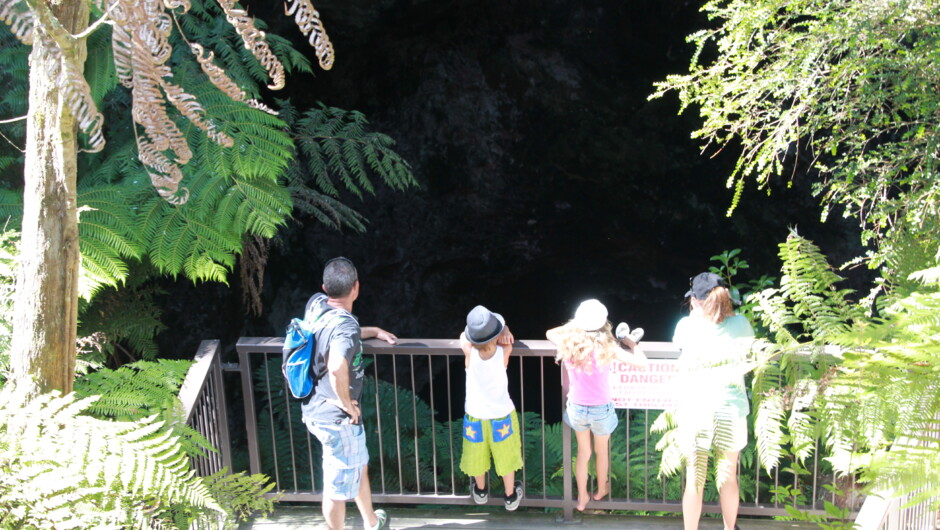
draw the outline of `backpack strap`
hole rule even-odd
[[[344,316],[352,316],[349,312],[344,309],[331,307],[329,310],[325,311],[316,317],[311,324],[314,326],[313,331],[313,336],[315,343],[311,367],[314,372],[314,386],[326,374],[327,366],[326,352],[322,355],[323,359],[323,367],[321,372],[319,360],[321,356],[319,352],[320,348],[320,333],[331,323],[338,320]],[[324,351],[329,352],[328,344]]]

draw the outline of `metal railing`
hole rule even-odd
[[[936,498],[928,499],[909,506],[921,491],[917,491],[902,496],[887,498],[871,495],[866,498],[855,520],[856,528],[860,530],[933,530],[940,527],[940,499]],[[937,445],[936,437],[940,436],[940,430],[935,423],[926,431],[934,434],[935,439],[924,438],[914,441],[908,438],[903,438],[898,441],[900,445],[926,448]]]
[[[186,424],[202,434],[218,452],[191,459],[198,476],[207,476],[225,469],[231,470],[232,466],[226,399],[222,379],[222,369],[220,359],[220,345],[218,340],[201,341],[193,363],[180,389],[179,396],[184,408]]]
[[[395,346],[377,340],[364,341],[364,351],[370,362],[362,402],[369,450],[373,497],[376,503],[438,504],[470,504],[468,478],[458,470],[464,390],[463,354],[456,340],[402,339]],[[288,398],[280,371],[282,338],[241,338],[237,346],[244,404],[250,473],[264,473],[275,479],[284,501],[321,501],[319,444],[313,440],[300,419],[299,401]],[[527,486],[522,506],[559,508],[565,520],[572,520],[576,494],[573,487],[571,430],[560,419],[565,393],[561,368],[554,362],[555,346],[546,340],[516,340],[509,368],[510,392],[520,417],[525,467],[517,475]],[[611,438],[611,495],[601,501],[592,501],[591,507],[603,509],[681,512],[681,477],[657,478],[659,456],[648,428],[657,411],[636,409],[620,411],[620,426]],[[813,473],[801,487],[799,478],[785,479],[778,470],[769,478],[754,464],[754,474],[738,478],[748,501],[741,503],[739,514],[764,516],[787,515],[784,504],[777,501],[771,490],[783,484],[804,489],[809,502],[791,505],[809,513],[824,514],[823,499],[835,500],[835,494],[824,494],[822,484],[829,478],[820,469],[821,459],[815,458],[806,466]],[[644,342],[644,350],[650,359],[676,359],[679,352],[668,342]],[[720,513],[718,503],[705,503],[704,512]],[[489,503],[497,505],[502,501],[495,494]]]

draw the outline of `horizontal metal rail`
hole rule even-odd
[[[396,346],[375,340],[364,341],[364,352],[370,361],[362,404],[367,430],[373,498],[380,503],[437,504],[471,504],[468,478],[458,470],[464,391],[464,360],[457,339],[400,339]],[[237,344],[245,411],[250,472],[267,474],[275,480],[284,500],[316,502],[321,500],[319,444],[313,440],[300,420],[299,401],[288,398],[280,371],[283,338],[242,337]],[[555,345],[545,340],[516,340],[509,368],[510,392],[520,417],[525,467],[517,475],[527,486],[522,506],[559,508],[567,521],[572,519],[576,495],[573,486],[571,429],[561,421],[550,423],[545,418],[561,416],[566,392],[563,371],[555,362]],[[620,427],[611,439],[611,483],[619,493],[591,503],[591,508],[669,512],[681,512],[681,477],[657,478],[659,456],[648,427],[659,411],[622,410]],[[762,476],[757,465],[754,475],[738,479],[753,486],[739,510],[740,514],[766,516],[787,515],[784,505],[775,501],[770,489],[785,483],[798,488],[797,477],[786,483],[777,470],[772,477]],[[823,515],[822,475],[814,455],[811,482],[804,485],[808,502],[795,506],[802,510]],[[650,359],[676,359],[679,353],[670,342],[643,342],[645,352]],[[720,513],[718,503],[705,503],[704,512]],[[501,505],[499,495],[492,495],[489,504]]]

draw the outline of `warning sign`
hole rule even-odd
[[[614,404],[616,408],[638,409],[670,409],[676,406],[678,395],[674,382],[678,374],[678,361],[674,359],[648,359],[648,367],[642,368],[623,363],[616,363],[610,373],[610,380]]]

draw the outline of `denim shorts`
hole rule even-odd
[[[609,403],[601,405],[578,405],[568,400],[564,414],[563,419],[567,425],[576,431],[583,431],[590,429],[592,433],[598,436],[603,436],[610,435],[616,428],[619,422],[614,407],[613,403]]]
[[[323,479],[323,497],[335,500],[349,500],[355,498],[359,492],[362,470],[369,460],[364,429],[361,424],[339,424],[317,423],[306,421],[307,428],[321,442],[323,449],[322,467]]]

